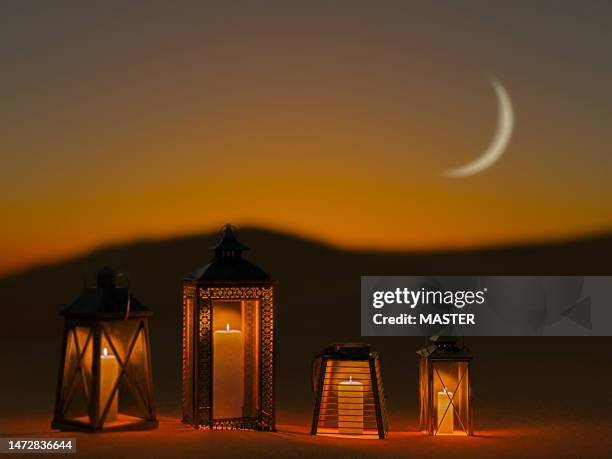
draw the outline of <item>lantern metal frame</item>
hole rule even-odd
[[[473,357],[466,347],[457,345],[457,339],[453,337],[430,337],[428,346],[416,352],[420,358],[419,388],[420,408],[420,418],[419,425],[421,430],[432,436],[442,435],[439,431],[442,419],[436,424],[437,417],[436,412],[436,394],[434,394],[434,383],[437,379],[446,389],[446,385],[436,367],[440,363],[451,363],[464,364],[464,369],[455,386],[448,392],[453,395],[446,394],[449,399],[449,404],[446,411],[452,408],[453,416],[457,418],[461,427],[459,431],[453,431],[452,435],[463,434],[469,436],[473,436],[474,408],[474,401],[472,385],[474,374],[472,361]],[[462,417],[454,402],[461,384],[466,384],[466,393],[467,399],[465,412]]]

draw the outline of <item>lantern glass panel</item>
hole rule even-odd
[[[186,298],[184,301],[183,324],[183,345],[182,349],[183,355],[182,363],[183,367],[182,383],[183,385],[182,390],[183,394],[182,401],[182,407],[184,419],[193,419],[194,415],[193,404],[193,398],[194,386],[193,382],[194,366],[194,358],[193,354],[194,342],[194,320],[193,316],[194,312],[194,302],[193,298]]]
[[[374,397],[372,388],[371,371],[369,361],[339,361],[329,360],[327,365],[322,394],[319,434],[360,435],[367,437],[378,438],[378,431]]]
[[[431,408],[427,402],[428,398],[429,385],[428,374],[428,361],[426,357],[421,356],[419,360],[419,389],[420,411],[420,430],[427,430],[427,421],[430,416],[429,410]]]
[[[212,389],[213,401],[212,405],[213,411],[212,415],[214,419],[226,419],[256,417],[260,408],[260,400],[258,391],[259,383],[259,328],[260,304],[258,300],[213,300],[212,304],[213,356],[213,385]]]
[[[467,434],[469,422],[468,415],[468,362],[462,361],[433,361],[432,366],[433,414],[435,421],[435,433],[439,435],[460,434]]]
[[[89,422],[89,401],[91,392],[93,344],[93,335],[92,330],[88,327],[75,326],[70,328],[67,333],[65,360],[63,372],[63,380],[68,382],[61,387],[62,392],[63,410],[67,419]]]
[[[150,388],[148,384],[149,360],[146,343],[145,329],[141,320],[114,320],[103,322],[102,327],[100,365],[100,416],[106,425],[120,424],[126,422],[134,422],[141,418],[147,418],[150,410],[149,401]]]

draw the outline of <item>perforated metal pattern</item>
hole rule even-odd
[[[194,285],[185,284],[183,291],[183,309],[182,332],[182,395],[181,402],[183,418],[183,422],[192,422],[193,418],[193,383],[193,345],[193,325],[196,289]]]
[[[261,407],[262,411],[261,415],[262,429],[267,430],[275,430],[274,369],[274,318],[273,289],[270,287],[266,289],[263,289],[261,323],[261,358],[260,362],[261,370]]]

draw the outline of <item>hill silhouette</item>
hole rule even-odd
[[[360,341],[359,302],[361,275],[451,275],[455,274],[506,275],[612,275],[612,235],[574,241],[461,251],[383,253],[371,251],[349,251],[282,233],[243,227],[237,234],[240,240],[252,249],[245,257],[261,266],[278,282],[278,406],[285,419],[299,418],[301,423],[308,419],[310,407],[309,376],[311,358],[329,342]],[[0,410],[20,411],[27,408],[51,414],[63,321],[58,312],[78,295],[84,284],[92,285],[95,272],[103,265],[110,265],[126,275],[121,282],[131,287],[134,295],[155,312],[151,325],[153,359],[156,394],[160,409],[177,414],[180,389],[180,362],[181,280],[211,259],[208,248],[218,241],[219,234],[202,235],[101,248],[81,257],[25,271],[0,280],[0,304],[3,316],[0,327],[0,361],[10,377],[0,380],[0,393],[15,395],[0,398]],[[612,373],[603,338],[535,338],[472,338],[468,343],[474,352],[478,366],[476,390],[485,412],[487,405],[498,403],[510,406],[518,401],[530,400],[547,412],[579,406],[592,407],[589,398],[567,397],[567,391],[586,386],[584,382]],[[423,342],[423,338],[368,338],[381,355],[386,388],[392,412],[410,413],[409,417],[399,417],[399,424],[415,428],[417,371],[415,352]],[[543,406],[540,397],[541,391],[567,400],[563,406]],[[507,394],[502,401],[497,394],[501,386]],[[552,377],[559,383],[551,387],[548,382]]]

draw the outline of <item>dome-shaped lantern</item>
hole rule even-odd
[[[205,282],[222,282],[249,281],[270,281],[270,277],[260,268],[254,264],[243,258],[242,253],[250,249],[238,241],[234,233],[232,225],[226,224],[223,228],[221,240],[210,249],[214,254],[213,259],[207,264],[195,272],[191,278]]]
[[[259,267],[243,258],[243,252],[249,249],[238,241],[231,225],[227,224],[223,229],[221,241],[211,248],[214,254],[212,260],[183,281],[183,348],[182,403],[183,421],[197,428],[275,430],[274,372],[274,298],[275,282]]]
[[[52,428],[69,431],[103,432],[107,431],[151,429],[157,427],[153,389],[150,354],[148,319],[154,313],[130,294],[129,289],[116,287],[117,272],[106,266],[97,273],[97,287],[85,288],[76,300],[60,312],[65,318],[62,354]]]

